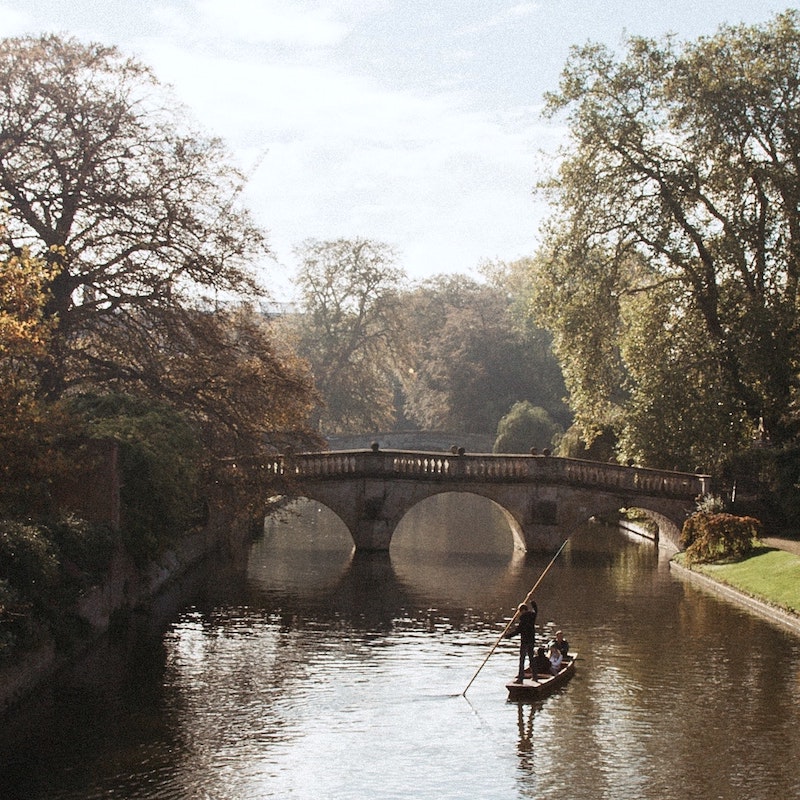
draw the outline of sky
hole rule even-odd
[[[800,2],[761,0],[501,0],[383,0],[0,0],[0,37],[53,32],[113,45],[149,65],[161,82],[171,85],[197,126],[227,142],[232,162],[248,175],[241,198],[267,233],[275,259],[259,268],[277,299],[290,299],[297,247],[306,239],[369,238],[392,246],[400,265],[415,282],[440,273],[476,274],[486,260],[511,261],[535,253],[547,207],[533,189],[553,168],[566,135],[563,121],[542,118],[542,94],[556,88],[571,46],[593,41],[620,49],[628,35],[660,38],[670,32],[683,41],[714,34],[721,24],[761,24]]]

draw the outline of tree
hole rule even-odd
[[[94,365],[90,343],[117,341],[119,364],[125,365],[125,340],[131,327],[146,331],[152,316],[201,295],[250,295],[258,289],[248,268],[266,251],[263,235],[233,203],[244,178],[230,166],[221,142],[195,133],[187,125],[179,105],[142,64],[122,56],[115,48],[47,36],[0,40],[0,193],[9,198],[8,243],[17,250],[25,246],[54,268],[46,311],[55,324],[41,386],[52,397],[91,378]]]
[[[579,424],[575,423],[562,435],[558,439],[557,445],[554,452],[561,457],[608,462],[616,461],[617,441],[613,431],[609,428],[592,431],[592,443],[588,445],[584,438]]]
[[[12,264],[31,255],[42,267],[36,311],[47,333],[20,363],[38,414],[30,436],[51,429],[66,398],[75,426],[84,423],[76,396],[109,393],[150,402],[180,416],[202,446],[199,466],[206,490],[224,485],[226,500],[243,509],[263,503],[268,487],[262,467],[264,458],[291,443],[318,441],[307,428],[314,395],[306,364],[274,344],[267,321],[246,302],[262,294],[252,266],[267,251],[264,236],[235,202],[244,178],[228,164],[222,142],[192,132],[179,105],[144,66],[109,47],[47,37],[0,40],[0,193],[9,199],[8,220],[1,240]],[[46,448],[20,450],[29,468]]]
[[[118,464],[121,482],[121,529],[127,550],[141,563],[147,559],[156,557],[165,544],[173,541],[192,527],[205,521],[206,512],[204,496],[200,479],[206,462],[196,431],[184,416],[165,404],[142,398],[107,393],[99,396],[83,395],[73,400],[72,407],[87,424],[87,428],[95,437],[116,441],[118,448]]]
[[[413,343],[413,363],[403,376],[407,415],[423,428],[494,434],[500,419],[518,401],[526,400],[545,409],[562,424],[569,419],[563,404],[564,386],[559,367],[551,351],[549,334],[539,328],[521,328],[514,317],[512,296],[501,286],[490,286],[458,275],[438,277],[425,282],[402,299],[407,320],[404,327]]]
[[[321,442],[309,427],[309,418],[316,397],[307,365],[292,353],[278,347],[270,322],[247,304],[208,311],[193,309],[165,309],[149,318],[149,325],[128,327],[127,369],[118,368],[113,343],[96,342],[90,352],[103,393],[130,394],[167,405],[189,423],[203,448],[198,458],[205,486],[226,485],[223,503],[229,502],[237,491],[236,501],[241,508],[262,507],[270,491],[262,471],[263,459],[289,447],[315,449]],[[236,480],[231,484],[230,464],[235,463]]]
[[[293,321],[298,351],[311,365],[315,383],[324,404],[318,411],[318,428],[326,434],[380,429],[392,426],[396,415],[395,395],[397,364],[402,361],[400,327],[397,313],[398,293],[406,276],[395,264],[395,256],[387,244],[356,238],[327,241],[307,240],[297,251],[301,261],[296,282],[300,297],[299,312]]]
[[[53,272],[43,260],[33,258],[26,249],[12,250],[2,239],[3,227],[0,221],[0,509],[41,508],[45,503],[46,485],[65,467],[54,446],[57,437],[65,435],[68,421],[59,406],[51,407],[48,414],[37,396],[36,363],[46,353],[52,326],[46,318],[44,311],[48,299],[45,288]]]
[[[622,60],[598,44],[572,50],[558,91],[548,96],[549,113],[567,112],[572,139],[556,176],[545,186],[557,206],[536,261],[537,279],[533,301],[536,317],[553,332],[575,412],[585,431],[612,424],[624,448],[654,464],[715,465],[724,454],[744,447],[762,417],[775,442],[790,441],[797,433],[797,413],[787,413],[796,402],[799,365],[798,274],[800,267],[800,101],[800,32],[797,12],[786,12],[762,27],[722,27],[716,36],[679,46],[671,37],[659,42],[633,37]]]
[[[45,287],[51,278],[52,270],[40,259],[32,258],[26,247],[14,253],[2,240],[4,228],[0,223],[0,364],[8,377],[15,363],[22,359],[39,356],[45,351],[49,334],[49,326],[44,314],[44,309],[47,302]]]
[[[497,430],[497,438],[494,445],[493,452],[498,453],[527,453],[532,447],[541,451],[552,447],[554,438],[561,430],[544,408],[533,406],[529,401],[522,401],[514,404],[509,412],[500,420]]]

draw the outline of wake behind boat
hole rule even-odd
[[[558,673],[554,675],[545,673],[541,673],[533,676],[530,669],[526,669],[523,683],[512,681],[506,684],[510,700],[540,699],[548,695],[561,686],[567,683],[575,673],[575,663],[577,659],[577,653],[570,652],[565,658]]]

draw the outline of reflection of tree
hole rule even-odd
[[[487,498],[463,492],[446,492],[424,499],[408,511],[398,525],[392,537],[391,549],[393,553],[410,550],[420,550],[426,553],[439,552],[477,553],[506,558],[513,550],[514,542],[511,528],[500,506]]]
[[[419,601],[403,582],[398,579],[387,553],[356,553],[348,568],[329,598],[330,609],[338,616],[344,618],[355,627],[373,630],[391,630],[395,620],[401,617],[414,614],[419,605]]]
[[[518,550],[506,555],[460,553],[452,551],[447,552],[401,551],[392,554],[392,562],[400,578],[416,592],[427,598],[428,603],[443,604],[456,604],[468,608],[495,608],[510,612],[524,596],[525,590],[520,597],[520,575],[526,574],[531,562]]]

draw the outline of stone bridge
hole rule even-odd
[[[660,537],[676,547],[682,522],[693,509],[697,498],[712,491],[709,476],[665,471],[541,455],[452,454],[379,449],[375,444],[368,450],[310,452],[279,457],[269,467],[287,495],[309,497],[331,509],[346,524],[358,551],[388,551],[397,524],[412,507],[431,496],[447,492],[468,493],[488,498],[501,508],[511,527],[515,549],[551,552],[568,537],[573,529],[594,516],[614,514],[622,507],[644,508],[658,524]]]

